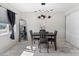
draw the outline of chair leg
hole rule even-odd
[[[18,41],[19,42],[21,42],[20,38]]]
[[[40,54],[41,52],[41,47],[39,42],[38,46]]]
[[[35,40],[34,43],[35,45]]]
[[[39,46],[41,45],[39,44],[38,43],[38,48],[41,48]]]
[[[49,44],[47,44],[47,53],[49,53]]]
[[[57,48],[56,41],[55,43],[54,41],[55,50],[56,52]]]
[[[39,51],[41,54],[41,46],[39,44]]]

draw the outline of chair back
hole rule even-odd
[[[40,34],[40,38],[45,38],[45,31],[40,31],[39,34]]]
[[[40,42],[47,42],[48,40],[46,37],[47,32],[45,31],[40,30],[42,31],[39,32],[40,36]]]
[[[32,38],[33,38],[32,34],[32,30],[30,30],[31,39]]]
[[[55,30],[54,33],[55,37],[54,35],[54,40],[56,43],[57,32],[59,31]]]
[[[45,32],[47,30],[44,29],[39,30]]]
[[[57,32],[59,31],[55,30],[54,32],[55,36],[57,36]]]

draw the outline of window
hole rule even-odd
[[[8,34],[9,32],[9,24],[1,23],[0,24],[0,35],[2,35],[6,33]]]
[[[1,7],[0,8],[0,34],[1,36],[5,34],[8,34],[9,32],[9,23],[6,11],[7,10]]]

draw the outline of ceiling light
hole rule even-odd
[[[41,3],[41,5],[45,5],[47,3]]]

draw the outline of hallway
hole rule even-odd
[[[50,44],[49,53],[47,53],[46,49],[42,48],[42,52],[40,53],[38,48],[36,48],[36,50],[32,52],[33,53],[33,56],[79,56],[79,49],[72,46],[71,44],[69,44],[69,43],[65,42],[65,44],[64,47],[58,47],[58,50],[57,51],[55,51],[53,45],[52,46]],[[1,56],[21,56],[22,53],[23,53],[23,51],[26,51],[27,52],[26,46],[28,45],[27,42],[25,42],[23,41],[14,46],[14,47],[11,48],[10,49],[2,54],[0,54]],[[37,43],[34,46],[37,47]],[[32,56],[32,55],[28,55],[28,56]],[[25,55],[24,55],[25,56]],[[27,55],[26,55],[27,56]]]

